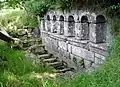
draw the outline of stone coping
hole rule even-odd
[[[75,37],[69,37],[62,35],[58,35],[57,33],[53,33],[45,31],[40,31],[43,33],[47,34],[52,38],[56,39],[57,41],[57,39],[68,43],[71,42],[83,44],[88,44],[89,43],[91,47],[97,48],[107,51],[109,47],[107,43],[96,43],[98,44],[90,42],[90,40],[81,40]]]

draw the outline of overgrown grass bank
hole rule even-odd
[[[40,73],[43,72],[49,71],[49,69],[47,68],[43,68],[43,66],[37,67],[39,66],[32,66],[30,62],[28,62],[24,56],[23,52],[19,51],[16,51],[12,49],[10,49],[9,45],[1,44],[0,45],[0,55],[2,58],[2,60],[7,61],[5,64],[1,64],[0,67],[0,83],[1,87],[120,87],[120,36],[116,36],[113,42],[111,49],[110,55],[107,59],[105,63],[99,68],[97,72],[94,72],[90,74],[79,74],[76,78],[72,79],[62,80],[64,79],[57,79],[46,78],[42,78]]]
[[[41,76],[39,76],[43,73],[48,72],[48,73],[52,71],[51,70],[49,67],[45,66],[41,63],[38,65],[34,65],[25,57],[23,52],[18,50],[11,49],[9,44],[4,43],[0,41],[0,87],[42,87],[43,83],[44,82],[49,80],[50,79],[43,80],[45,79],[40,79]]]

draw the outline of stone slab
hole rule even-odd
[[[60,48],[66,51],[68,51],[68,44],[66,42],[60,41],[58,42],[59,48]]]
[[[104,50],[102,50],[98,48],[94,47],[90,47],[90,51],[94,52],[95,53],[99,54],[106,57],[108,56],[108,52]]]
[[[87,60],[94,61],[94,53],[85,49],[79,47],[73,46],[72,47],[72,54],[74,54],[83,58]]]
[[[95,53],[95,57],[99,58],[103,60],[107,59],[106,58],[105,56]]]

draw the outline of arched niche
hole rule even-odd
[[[96,43],[102,43],[106,42],[106,34],[107,30],[106,21],[105,17],[102,15],[98,15],[96,18]]]
[[[53,30],[52,32],[55,33],[57,33],[57,27],[56,23],[57,19],[55,15],[53,17],[53,23],[52,21],[53,25],[53,28],[52,26]]]
[[[68,36],[75,36],[75,21],[73,16],[71,14],[68,18]]]
[[[88,17],[86,16],[82,16],[81,21],[81,39],[84,40],[88,40],[89,38],[89,30]]]
[[[43,21],[43,30],[45,31],[46,30],[45,27],[45,19],[41,20]]]
[[[64,34],[64,18],[61,14],[59,21],[60,21],[60,33],[59,31],[60,35],[62,35]]]
[[[51,16],[47,15],[47,29],[49,33],[51,30],[51,26],[50,28],[51,24],[50,21],[50,17]]]

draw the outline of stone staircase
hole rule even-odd
[[[69,68],[65,62],[59,60],[58,58],[54,57],[54,55],[48,53],[45,49],[45,47],[42,43],[42,42],[41,38],[36,38],[31,36],[33,35],[29,35],[28,37],[28,35],[24,35],[21,39],[21,44],[22,48],[25,52],[26,57],[31,60],[32,63],[38,63],[43,62],[44,64],[53,68],[53,72],[55,73],[59,73],[63,75],[65,73],[69,71],[73,72],[74,69]]]
[[[65,73],[65,72],[73,70],[74,69],[68,68],[68,66],[66,66],[66,64],[62,61],[61,61],[57,58],[55,57],[51,54],[41,54],[43,55],[39,55],[38,58],[47,65],[53,67],[53,72],[58,73]]]

